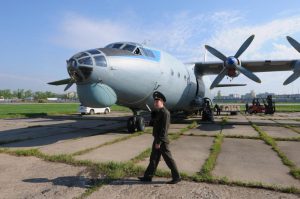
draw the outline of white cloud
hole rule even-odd
[[[136,32],[131,30],[129,26],[120,22],[112,21],[108,19],[100,20],[95,20],[84,17],[79,15],[71,14],[67,14],[62,22],[59,27],[59,33],[54,39],[55,43],[59,45],[78,50],[89,49],[89,48],[100,47],[104,46],[114,41],[123,41],[134,40]]]
[[[153,24],[137,24],[133,21],[130,22],[121,20],[115,21],[108,19],[94,19],[74,14],[67,14],[59,26],[59,33],[54,39],[56,43],[65,47],[80,50],[104,46],[109,43],[117,41],[131,41],[140,42],[148,40],[150,45],[167,51],[183,61],[203,61],[203,44],[209,44],[222,52],[226,55],[234,55],[240,46],[251,34],[255,34],[255,38],[253,42],[247,50],[241,57],[242,60],[273,59],[292,59],[299,58],[300,54],[290,46],[285,37],[291,35],[300,41],[300,15],[290,16],[286,16],[262,24],[248,25],[245,17],[238,11],[223,12],[197,14],[186,12],[182,12],[172,16],[169,16]],[[289,76],[290,72],[282,72],[278,73],[262,73],[257,75],[264,81],[261,85],[254,83],[242,75],[232,81],[235,82],[246,82],[249,86],[242,88],[223,89],[232,92],[235,90],[242,93],[254,89],[258,92],[268,91],[271,92],[290,92],[299,80],[289,86],[283,87],[282,82]],[[208,53],[208,60],[217,60],[216,58]]]

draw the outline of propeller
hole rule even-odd
[[[287,85],[296,80],[300,75],[300,62],[298,61],[296,61],[294,65],[294,69],[292,75],[291,75],[284,81],[283,85]],[[286,37],[288,41],[294,48],[295,49],[300,53],[300,43],[296,41],[296,40],[289,36]]]
[[[228,76],[228,70],[233,69],[238,71],[243,74],[250,79],[258,83],[261,83],[261,81],[255,74],[243,67],[238,59],[245,51],[249,46],[252,42],[255,36],[251,35],[241,46],[238,50],[234,56],[231,56],[227,57],[223,54],[214,48],[208,45],[205,45],[205,48],[212,54],[224,62],[224,66],[223,70],[219,73],[213,82],[210,87],[210,89],[212,89],[218,85],[227,74]]]
[[[69,59],[71,60],[67,60],[67,67],[70,78],[62,80],[51,82],[47,84],[54,85],[63,85],[67,84],[64,90],[65,91],[66,91],[75,83],[77,83],[85,81],[90,74],[92,72],[93,68],[92,66],[78,66],[76,61],[73,59]]]

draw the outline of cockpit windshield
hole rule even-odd
[[[79,59],[78,62],[80,64],[89,65],[93,65],[93,61],[92,61],[91,57],[84,57],[86,58]]]
[[[113,44],[111,48],[113,48],[120,49],[121,47],[122,45],[123,47],[123,43],[119,43],[117,44]]]
[[[127,44],[121,49],[126,50],[132,52],[135,50],[136,46],[129,44]]]

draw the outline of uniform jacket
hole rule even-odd
[[[164,107],[160,109],[152,112],[151,115],[151,120],[152,121],[149,123],[153,125],[153,129],[154,143],[157,144],[165,143],[169,143],[168,135],[168,131],[170,123],[170,114],[168,110]]]

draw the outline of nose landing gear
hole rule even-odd
[[[134,116],[129,118],[127,122],[127,128],[129,133],[132,133],[140,131],[144,131],[145,127],[145,125],[144,118],[141,116],[136,114],[135,110],[134,112]]]

